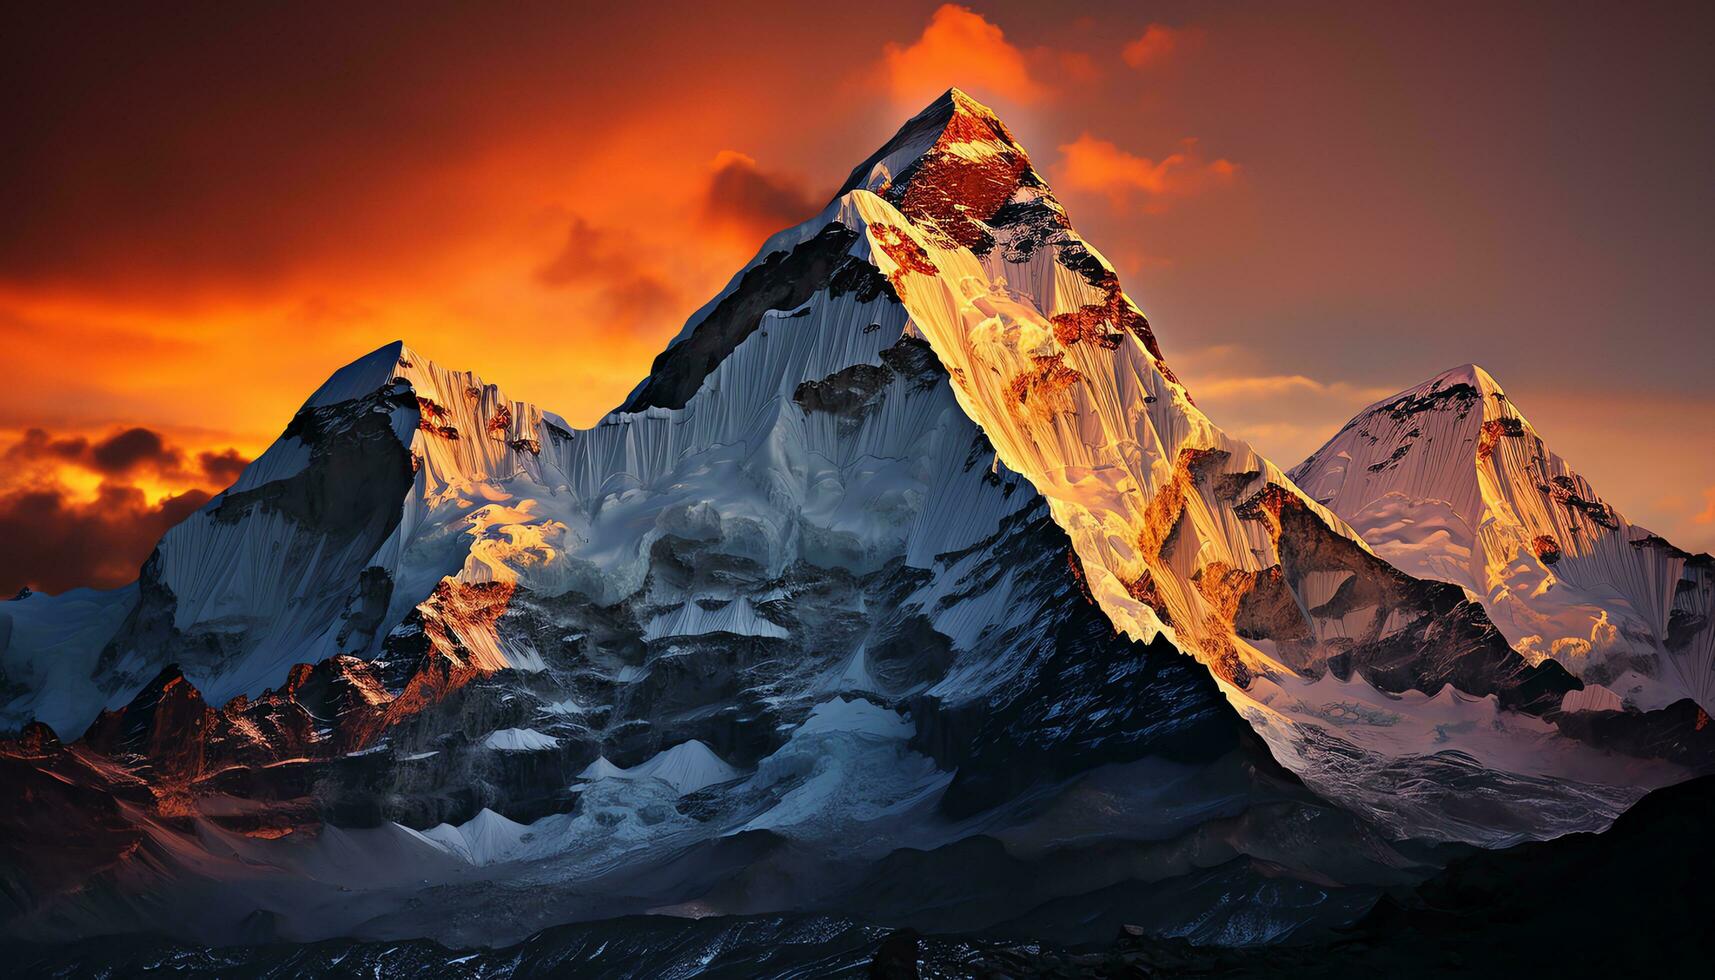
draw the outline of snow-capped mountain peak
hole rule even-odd
[[[1650,711],[1689,697],[1706,710],[1715,706],[1715,634],[1708,625],[1715,608],[1709,557],[1683,553],[1646,529],[1633,525],[1547,444],[1492,375],[1475,365],[1463,365],[1371,406],[1354,417],[1334,438],[1291,472],[1309,494],[1348,520],[1381,556],[1413,574],[1458,584],[1478,596],[1509,640],[1528,657],[1558,659],[1614,703]],[[1599,695],[1581,692],[1571,697],[1581,704]]]

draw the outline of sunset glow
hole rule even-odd
[[[1511,14],[1469,10],[1462,31],[1388,5],[1333,5],[1314,27],[1260,21],[1247,4],[1098,5],[1076,20],[1028,4],[892,4],[855,18],[763,5],[644,21],[641,12],[540,7],[502,23],[467,9],[317,16],[297,7],[181,18],[66,12],[41,29],[78,43],[14,54],[6,71],[30,93],[7,110],[20,140],[0,184],[8,228],[0,249],[0,338],[12,376],[0,395],[0,452],[27,454],[27,430],[93,442],[142,426],[189,462],[206,452],[254,456],[334,367],[397,337],[587,424],[618,404],[683,322],[768,235],[818,209],[848,166],[936,93],[956,82],[1003,111],[1082,229],[1119,267],[1176,369],[1209,414],[1286,466],[1302,458],[1365,402],[1455,364],[1477,359],[1529,401],[1540,427],[1633,517],[1693,549],[1715,548],[1715,427],[1708,423],[1710,191],[1709,65],[1672,15],[1640,15],[1622,39],[1571,16],[1548,33]],[[51,454],[0,476],[0,523],[26,504],[74,509],[109,489],[133,489],[151,522],[181,494],[217,492],[226,471],[102,472]],[[64,546],[19,534],[0,560],[0,588],[120,584],[147,554],[140,535],[99,564],[44,559]],[[1613,47],[1648,44],[1650,73],[1630,72]],[[822,39],[839,30],[842,52],[830,58]]]

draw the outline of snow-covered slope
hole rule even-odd
[[[1547,445],[1491,375],[1476,365],[1464,365],[1368,407],[1291,474],[1315,498],[1348,520],[1378,554],[1415,575],[1458,584],[1480,598],[1493,621],[1520,652],[1533,659],[1554,658],[1586,681],[1587,689],[1568,695],[1567,707],[1628,707],[1648,712],[1690,698],[1707,712],[1715,707],[1715,561],[1707,555],[1691,555],[1627,520]]]

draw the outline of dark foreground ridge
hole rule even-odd
[[[441,976],[446,978],[569,976],[598,978],[697,974],[701,977],[1056,978],[1233,977],[1632,976],[1706,966],[1715,951],[1715,897],[1708,878],[1715,861],[1715,777],[1704,777],[1650,794],[1603,834],[1581,834],[1463,857],[1415,888],[1388,895],[1358,924],[1297,943],[1225,949],[1154,937],[1124,927],[1110,947],[1091,950],[1059,950],[992,939],[896,932],[829,916],[673,918],[641,916],[550,928],[513,947],[456,951],[429,940],[195,947],[142,938],[119,938],[73,946],[0,946],[19,976],[141,975],[157,971],[184,978]]]
[[[1715,864],[1715,776],[1706,776],[1647,795],[1603,834],[1578,834],[1465,856],[1416,887],[1385,896],[1362,921],[1309,942],[1239,948],[1204,947],[1122,931],[1109,949],[1082,952],[999,945],[976,951],[939,939],[918,940],[918,971],[885,973],[902,967],[913,937],[894,935],[879,957],[877,976],[962,976],[1024,978],[1195,977],[1251,978],[1438,977],[1598,977],[1702,975],[1715,955],[1715,895],[1709,875]]]

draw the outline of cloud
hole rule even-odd
[[[564,241],[554,257],[537,269],[535,279],[545,287],[590,291],[612,319],[633,329],[652,322],[675,308],[679,294],[666,274],[648,262],[644,248],[625,234],[595,226],[580,216],[571,215]]]
[[[91,447],[90,456],[95,468],[105,473],[125,474],[141,467],[151,467],[157,470],[177,470],[183,467],[182,455],[168,448],[159,433],[140,427],[133,427],[117,433]]]
[[[219,452],[204,451],[198,454],[198,460],[203,471],[212,482],[220,486],[229,486],[236,481],[249,461],[235,449],[229,448]]]
[[[1393,393],[1390,387],[1339,380],[1327,380],[1300,374],[1270,372],[1271,359],[1266,352],[1246,345],[1218,344],[1167,352],[1174,371],[1183,379],[1200,407],[1228,433],[1249,442],[1254,449],[1284,468],[1290,468],[1319,447],[1361,409]]]
[[[1143,69],[1157,66],[1185,51],[1197,47],[1202,43],[1204,32],[1198,28],[1174,28],[1158,23],[1150,23],[1142,35],[1125,45],[1122,51],[1123,60],[1133,69]]]
[[[924,102],[955,84],[981,96],[999,96],[1028,105],[1045,99],[1047,89],[1032,76],[1026,53],[1008,41],[1001,28],[965,6],[945,3],[935,11],[920,37],[908,47],[889,42],[884,49],[884,65],[890,91],[897,101],[914,105]]]
[[[1703,491],[1706,505],[1702,511],[1693,518],[1694,523],[1701,524],[1715,524],[1715,486],[1710,486]]]
[[[19,441],[7,449],[4,457],[8,463],[31,460],[52,459],[77,462],[88,454],[90,448],[88,440],[82,437],[55,439],[40,427],[27,430]]]
[[[131,581],[161,535],[235,480],[249,460],[234,447],[194,451],[175,444],[157,430],[139,427],[118,428],[103,436],[57,435],[39,427],[23,431],[0,455],[0,592],[9,595],[24,585],[54,593],[78,586],[112,587]]]
[[[1225,159],[1206,160],[1201,154],[1196,139],[1182,140],[1180,150],[1157,161],[1131,154],[1113,143],[1084,132],[1077,140],[1059,147],[1061,157],[1055,167],[1056,188],[1105,194],[1116,207],[1123,207],[1139,194],[1148,200],[1147,209],[1160,210],[1168,199],[1192,196],[1212,187],[1229,184],[1237,177],[1239,166]]]
[[[217,490],[229,485],[250,461],[234,448],[197,453],[194,464],[185,450],[168,444],[160,432],[139,426],[119,429],[96,441],[84,436],[56,437],[40,427],[31,427],[0,456],[13,469],[5,483],[17,484],[22,473],[25,481],[51,478],[63,466],[77,467],[104,479],[147,476],[177,484],[213,484]]]
[[[761,170],[756,160],[745,154],[724,149],[712,162],[709,180],[704,195],[703,212],[706,218],[718,224],[736,229],[748,235],[763,237],[803,221],[818,211],[820,202],[797,177]]]
[[[94,501],[76,502],[59,489],[29,489],[0,494],[0,589],[9,595],[26,585],[38,591],[57,592],[80,586],[111,588],[130,582],[163,533],[209,501],[209,493],[193,489],[150,505],[140,488],[103,483]]]

